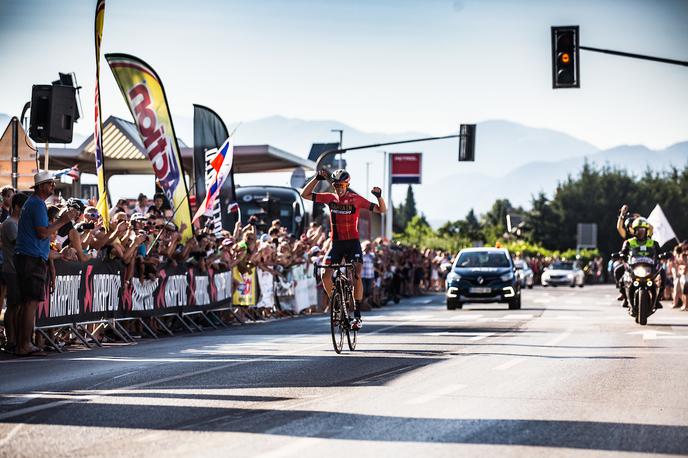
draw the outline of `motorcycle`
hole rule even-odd
[[[621,281],[626,293],[626,297],[629,303],[629,311],[635,318],[636,323],[646,326],[648,317],[654,313],[659,299],[658,295],[659,289],[659,265],[653,258],[637,256],[629,258],[626,264],[626,271]],[[617,253],[613,257],[614,260],[622,259],[622,253]],[[659,259],[663,259],[662,254]]]

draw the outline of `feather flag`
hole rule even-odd
[[[194,222],[199,218],[208,212],[212,211],[215,200],[219,194],[223,184],[229,175],[232,167],[233,159],[233,151],[234,141],[231,135],[220,148],[217,154],[211,163],[212,168],[215,170],[215,178],[209,185],[204,199],[193,218],[192,222]]]
[[[104,171],[104,157],[102,137],[102,122],[100,92],[99,82],[100,70],[100,53],[103,29],[105,9],[105,0],[98,0],[96,8],[95,19],[95,42],[96,64],[95,105],[95,114],[94,137],[96,169],[96,173],[98,178],[98,200],[96,206],[102,218],[103,226],[109,230],[109,213],[108,196],[105,176]]]

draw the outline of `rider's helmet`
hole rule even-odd
[[[633,232],[638,239],[643,240],[652,236],[653,231],[653,227],[646,218],[642,217],[638,217],[633,221],[632,226]],[[641,231],[639,234],[639,229],[645,228],[645,231]]]
[[[333,186],[338,187],[348,187],[351,178],[349,173],[343,169],[338,169],[332,173],[331,178]]]

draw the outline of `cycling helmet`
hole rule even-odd
[[[69,208],[73,208],[78,210],[80,214],[84,212],[85,208],[86,208],[82,201],[76,198],[70,198],[67,200],[66,207]]]
[[[645,228],[647,233],[646,237],[651,239],[653,232],[653,227],[646,218],[642,217],[637,217],[633,222],[631,226],[634,234],[637,234],[637,230],[641,228]]]
[[[333,183],[349,183],[351,178],[349,173],[345,170],[343,169],[339,169],[335,171],[331,174],[331,179]]]

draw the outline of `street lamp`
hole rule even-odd
[[[339,149],[342,150],[343,144],[343,129],[331,129],[331,132],[338,132],[339,134]],[[338,168],[342,169],[342,155],[340,152],[339,159],[339,166]]]

